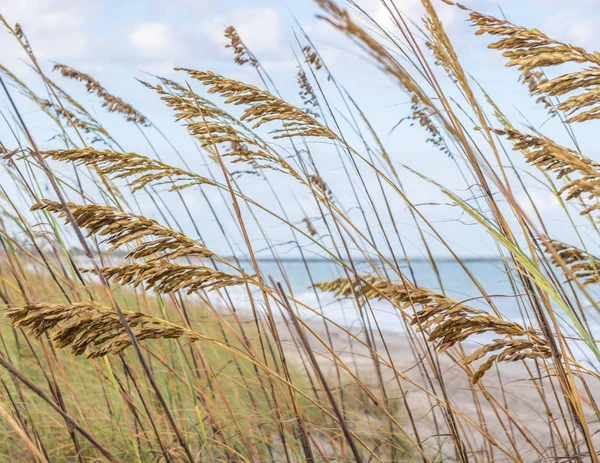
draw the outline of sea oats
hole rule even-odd
[[[33,63],[28,74],[33,90],[0,67],[6,107],[0,111],[9,139],[0,139],[0,303],[14,324],[5,328],[0,366],[5,378],[0,406],[2,454],[21,460],[116,461],[196,462],[267,461],[547,461],[571,457],[582,461],[596,457],[598,428],[594,363],[600,356],[592,315],[598,299],[590,285],[598,283],[594,242],[576,247],[538,237],[551,231],[555,216],[537,207],[534,221],[514,201],[527,189],[527,172],[558,185],[562,200],[586,201],[581,239],[597,231],[594,209],[600,211],[598,163],[531,130],[532,136],[518,132],[497,104],[460,64],[439,16],[453,0],[421,0],[425,27],[403,14],[403,2],[381,1],[383,15],[370,16],[359,1],[319,0],[324,16],[337,30],[352,59],[342,66],[345,81],[368,75],[359,63],[374,62],[378,74],[400,87],[397,93],[370,76],[355,86],[365,96],[383,96],[374,125],[353,94],[331,76],[319,51],[298,23],[291,34],[300,50],[287,86],[281,80],[286,57],[263,68],[233,26],[224,30],[234,61],[261,81],[256,87],[209,73],[178,72],[174,78],[150,77],[148,98],[164,103],[162,119],[185,128],[142,130],[147,119],[88,76],[62,66],[58,70],[86,85],[89,97],[115,112],[126,146],[146,141],[153,154],[127,152],[80,104],[44,75],[21,28],[7,26]],[[600,72],[597,56],[531,32],[502,23],[490,38],[514,65],[529,92],[558,117],[544,127],[598,117]],[[444,219],[416,204],[395,169],[390,155],[402,147],[384,133],[403,117],[433,146],[456,153],[455,162],[440,159],[441,177],[456,186],[466,179],[467,190],[426,181],[453,199],[451,204],[474,220]],[[377,273],[317,284],[339,296],[357,298],[354,305],[302,293],[305,281],[355,265]],[[521,152],[525,162],[504,166],[487,114]],[[477,229],[491,240],[503,259],[472,266],[467,254],[478,253]],[[139,208],[161,216],[183,230],[195,230],[188,236],[128,210],[130,189]],[[206,157],[219,165],[201,166],[209,179],[164,163],[175,154],[198,166]],[[280,27],[272,10],[248,18],[260,28]],[[238,264],[229,263],[202,244],[198,236],[226,250]],[[92,357],[121,352],[120,356],[96,362],[70,358],[68,350]],[[290,251],[301,254],[301,273],[281,255]],[[30,214],[19,207],[45,196],[61,200],[40,202]],[[430,258],[425,270],[409,256],[421,253]],[[436,251],[454,255],[457,262],[441,264]],[[281,84],[296,101],[284,101],[275,88]],[[233,177],[255,175],[261,181],[235,182]],[[103,198],[125,206],[107,207],[95,204]],[[425,280],[437,281],[442,290],[427,289]],[[107,308],[81,299],[112,301]],[[349,156],[351,171],[337,168]],[[198,147],[199,157],[178,147]],[[494,115],[479,104],[483,94]],[[307,256],[317,253],[327,260],[319,263]],[[150,30],[150,36],[163,35],[164,27]],[[580,142],[569,126],[564,135]],[[166,46],[176,60],[178,47]],[[465,240],[462,251],[451,243]],[[332,305],[345,309],[338,318]],[[96,150],[89,140],[103,140]],[[166,193],[193,186],[182,194]],[[115,74],[119,62],[106,67]],[[507,319],[496,310],[505,306]]]
[[[205,257],[211,257],[215,255],[204,246],[182,234],[166,227],[151,219],[125,212],[114,207],[94,205],[79,205],[68,203],[68,207],[79,227],[88,229],[88,236],[95,234],[106,237],[104,242],[110,245],[109,253],[124,245],[134,243],[134,249],[128,253],[127,258],[141,258],[152,257],[158,260],[165,257],[173,259],[186,256]],[[61,204],[53,201],[45,200],[31,207],[33,211],[40,210],[45,210],[66,218],[66,214]],[[151,239],[147,242],[137,243],[144,238]]]
[[[167,106],[171,108],[176,112],[176,121],[201,117],[198,113],[198,106],[200,106],[206,118],[211,119],[218,119],[226,120],[231,123],[237,122],[234,118],[209,100],[200,96],[192,91],[188,88],[172,80],[161,77],[156,78],[164,85],[153,85],[144,81],[138,81],[144,86],[158,93]]]
[[[72,162],[79,165],[93,166],[102,174],[116,179],[121,178],[128,178],[132,193],[144,188],[150,183],[165,182],[170,185],[170,191],[176,191],[196,185],[216,185],[213,181],[206,178],[135,153],[122,153],[109,150],[98,150],[90,148],[75,150],[57,150],[45,151],[41,153],[44,157],[63,162]]]
[[[117,266],[105,267],[100,269],[105,278],[121,285],[132,285],[136,287],[142,285],[159,293],[170,293],[178,291],[185,291],[188,295],[203,290],[217,290],[221,288],[243,284],[245,280],[235,276],[203,266],[195,265],[182,265],[157,260],[139,264],[122,264]],[[94,269],[89,272],[96,273]]]
[[[251,52],[250,52],[241,39],[236,29],[232,26],[228,26],[225,30],[224,34],[228,42],[225,48],[231,48],[234,53],[234,62],[239,65],[243,65],[248,63],[253,67],[258,67],[259,63]]]
[[[428,132],[430,137],[425,140],[447,155],[451,154],[446,144],[442,134],[433,120],[434,116],[430,108],[422,104],[414,94],[411,99],[411,114],[406,118],[416,122]]]
[[[495,130],[498,135],[504,136],[512,142],[514,150],[526,151],[526,161],[544,170],[555,173],[558,179],[570,174],[577,173],[584,175],[597,175],[600,171],[600,165],[591,159],[587,158],[575,151],[557,144],[549,138],[538,135],[525,134],[514,130]]]
[[[542,236],[540,240],[554,264],[562,268],[564,273],[570,280],[577,279],[585,286],[600,283],[600,259],[592,255],[585,251],[568,244],[552,239],[546,236]],[[561,258],[557,259],[556,254]]]
[[[536,29],[529,29],[515,25],[509,22],[475,12],[470,12],[470,20],[478,28],[476,35],[486,34],[503,38],[489,45],[490,48],[503,51],[503,56],[508,58],[508,66],[515,66],[523,73],[523,77],[533,95],[542,95],[541,101],[547,106],[554,107],[547,98],[566,95],[578,91],[582,91],[557,104],[556,109],[567,114],[566,123],[589,121],[600,118],[600,90],[598,86],[600,79],[600,52],[587,52],[584,48],[560,42],[549,37]],[[561,75],[551,79],[539,79],[540,74],[538,69],[562,65],[568,63],[587,64],[589,68]]]
[[[591,62],[600,65],[600,56],[596,53],[588,53],[585,49],[560,42],[549,37],[538,30],[517,26],[510,22],[476,12],[470,12],[470,21],[478,28],[475,34],[480,35],[485,34],[504,38],[489,45],[493,49],[502,50],[505,57],[509,59],[508,66],[516,66],[522,71],[562,64],[570,62],[581,63]]]
[[[318,118],[319,114],[314,110],[319,108],[319,104],[313,88],[309,81],[305,72],[300,68],[297,74],[297,81],[299,85],[300,89],[300,96],[303,102],[306,106],[305,111],[306,112],[313,117]]]
[[[486,356],[488,352],[501,351],[500,354],[491,356],[481,365],[472,378],[473,383],[478,382],[486,371],[496,362],[522,360],[528,358],[550,358],[552,353],[546,340],[536,330],[524,328],[517,323],[505,320],[479,309],[474,308],[426,288],[418,287],[406,281],[402,283],[393,283],[372,275],[363,275],[359,277],[347,278],[343,277],[329,282],[319,283],[314,286],[324,291],[332,292],[335,296],[350,297],[354,295],[368,299],[388,300],[402,309],[413,307],[416,311],[409,324],[418,330],[427,332],[429,341],[435,343],[437,351],[442,352],[474,336],[489,333],[504,337],[486,343],[463,360],[464,364],[469,364]],[[421,310],[416,310],[416,306],[421,306]]]
[[[528,85],[529,92],[533,95],[539,95],[536,102],[540,103],[545,106],[546,109],[551,116],[555,116],[557,112],[555,105],[552,102],[549,97],[543,89],[542,85],[548,81],[544,73],[538,70],[524,70],[520,79]]]
[[[314,185],[324,196],[330,200],[333,198],[333,194],[324,180],[317,174],[313,174],[308,176],[308,180],[310,184]]]
[[[117,97],[111,94],[97,81],[90,76],[67,66],[60,64],[56,64],[53,69],[60,72],[64,77],[84,83],[88,92],[95,94],[103,100],[102,106],[109,112],[119,113],[125,116],[126,120],[132,122],[145,126],[151,125],[147,118],[129,104]]]
[[[454,82],[459,84],[469,91],[466,76],[462,67],[461,67],[453,46],[446,33],[442,23],[437,14],[435,9],[429,0],[421,0],[425,10],[423,21],[425,28],[429,34],[427,38],[426,45],[432,52],[434,56],[436,64],[442,66],[448,75],[452,78]]]
[[[71,111],[65,111],[58,105],[44,98],[42,98],[33,91],[27,85],[8,69],[1,64],[0,65],[0,72],[9,79],[10,84],[16,88],[19,92],[21,94],[37,105],[42,111],[55,120],[59,117],[66,118],[67,114],[73,118],[73,122],[81,129],[87,132],[92,131],[100,130],[98,125],[89,121],[81,120]]]
[[[0,143],[0,159],[7,160],[11,159],[14,156],[18,154],[23,152],[24,151],[20,149],[8,150],[3,146]]]
[[[33,91],[22,81],[5,67],[0,64],[0,72],[10,79],[11,84],[15,86],[19,92],[33,102],[43,111],[51,117],[55,116],[75,125],[79,129],[86,133],[96,133],[106,137],[106,131],[94,120],[85,112],[81,110],[79,105],[76,106],[77,114],[74,112],[39,96]],[[66,93],[58,88],[50,80],[50,85],[57,89],[61,95],[66,98]]]
[[[45,101],[47,107],[52,108],[56,113],[60,117],[66,121],[66,122],[71,123],[80,130],[86,133],[101,133],[104,135],[105,131],[95,124],[92,124],[80,118],[72,112],[59,106],[54,104],[49,101]]]
[[[593,204],[587,206],[581,211],[582,215],[589,214],[599,208],[600,190],[600,164],[586,157],[571,149],[559,145],[550,139],[542,136],[525,134],[513,129],[506,129],[502,130],[495,130],[496,134],[507,137],[513,144],[513,149],[523,152],[527,162],[541,169],[555,174],[559,180],[566,176],[572,177],[557,193],[564,196],[566,200],[577,199],[583,200],[588,199],[597,201]]]
[[[241,121],[253,124],[253,128],[257,128],[264,124],[277,121],[282,124],[282,128],[273,130],[274,138],[288,138],[297,136],[306,137],[322,137],[332,139],[337,139],[336,135],[328,128],[300,109],[273,95],[266,90],[209,72],[203,72],[190,69],[178,68],[209,87],[208,93],[220,95],[225,98],[227,104],[242,105],[246,107],[240,119]]]
[[[14,27],[14,34],[24,47],[26,49],[27,53],[33,56],[33,51],[30,43],[26,36],[22,27],[19,23],[16,23]]]
[[[417,82],[405,68],[387,48],[356,22],[352,18],[346,9],[341,8],[331,0],[316,0],[327,16],[319,16],[337,29],[347,35],[357,43],[374,59],[380,69],[395,79],[411,97],[413,109],[418,109],[420,115],[427,118],[436,117],[441,118],[441,114],[431,98],[426,94]],[[425,127],[432,130],[432,140],[437,140],[439,133],[433,124],[428,121]],[[419,122],[426,122],[422,117],[418,117]],[[451,129],[448,123],[443,123],[446,128]]]
[[[307,63],[314,67],[315,70],[321,70],[322,64],[320,58],[318,54],[310,45],[307,45],[302,48],[305,57],[306,63]]]
[[[102,140],[111,138],[108,133],[90,113],[64,90],[46,76],[44,76],[44,80],[53,90],[60,99],[60,103],[48,100],[40,97],[25,84],[6,68],[0,64],[0,72],[10,79],[11,84],[15,86],[19,92],[37,105],[47,114],[51,117],[55,116],[74,126],[85,133],[91,134],[95,134],[97,138]],[[39,74],[38,68],[32,67],[33,71]]]
[[[307,217],[306,217],[302,219],[302,222],[304,222],[308,231],[311,236],[315,236],[318,234],[312,223],[312,221]]]
[[[333,293],[334,296],[351,297],[355,294],[362,295],[369,299],[374,299],[383,298],[383,297],[375,286],[378,282],[378,278],[371,275],[360,275],[359,277],[353,278],[342,277],[331,281],[316,283],[315,287],[323,291]],[[364,285],[360,283],[364,281]]]
[[[201,98],[191,91],[179,88],[173,93],[166,91],[161,85],[142,84],[158,92],[165,103],[175,111],[177,120],[184,121],[188,131],[198,139],[201,146],[212,152],[211,159],[215,157],[214,145],[228,147],[220,151],[223,156],[230,159],[234,163],[246,163],[256,169],[270,169],[291,175],[302,183],[306,183],[297,171],[287,161],[251,132],[240,122],[205,98]]]
[[[87,358],[96,358],[111,354],[117,354],[131,345],[131,341],[117,313],[109,307],[105,307],[93,302],[81,302],[72,304],[31,304],[23,307],[6,309],[5,315],[10,318],[15,328],[22,327],[37,338],[48,332],[52,340],[59,349],[69,347],[74,355],[83,355],[88,349]],[[166,321],[137,312],[122,311],[137,340],[142,341],[152,339],[183,339],[193,342],[203,338],[200,334]]]

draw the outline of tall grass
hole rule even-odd
[[[152,120],[88,75],[61,63],[52,72],[39,62],[23,28],[0,20],[27,57],[38,81],[27,84],[2,65],[0,87],[9,107],[1,116],[12,137],[0,140],[3,163],[0,288],[3,319],[0,330],[0,454],[3,461],[149,461],[380,461],[407,462],[598,461],[600,354],[595,327],[600,309],[594,288],[599,282],[597,249],[600,167],[582,152],[572,129],[575,124],[595,124],[599,117],[600,55],[444,0],[468,20],[520,72],[531,93],[573,142],[568,148],[537,130],[520,131],[463,67],[431,0],[423,0],[423,28],[407,20],[391,0],[383,0],[394,28],[387,30],[354,5],[351,11],[331,0],[317,0],[323,20],[347,39],[410,98],[415,137],[426,133],[434,157],[450,155],[467,189],[454,189],[395,160],[374,126],[301,28],[296,29],[300,105],[290,104],[233,26],[224,31],[237,64],[257,73],[261,88],[205,70],[176,68],[177,81],[152,75],[140,83],[187,132],[199,150],[192,156],[176,150],[183,140],[168,138]],[[403,187],[403,178],[417,176],[471,221],[470,228],[493,240],[510,292],[492,295],[452,242]],[[147,153],[129,153],[88,108],[64,90],[59,78],[78,81],[104,109],[148,140]],[[561,243],[533,199],[524,179],[533,177],[554,195],[581,242]],[[430,288],[421,281],[397,215],[405,208],[437,285]],[[477,292],[459,301],[440,269],[431,246],[444,249]],[[292,236],[284,248],[298,256],[299,270],[311,283],[312,303],[296,295],[278,236]],[[49,143],[39,138],[29,125],[31,104],[40,110],[57,136]],[[352,301],[358,324],[344,323],[334,316],[330,299]],[[313,255],[339,268],[339,274],[323,282]],[[341,166],[333,182],[322,168],[324,156],[336,156]],[[216,229],[227,251],[217,251],[204,238],[208,226]],[[404,332],[392,332],[377,308],[385,305]],[[499,307],[498,298],[508,299],[521,316],[508,318]],[[578,226],[577,213],[589,223],[585,235]],[[514,166],[519,156],[529,165],[525,171]],[[254,194],[257,181],[270,196]],[[266,268],[265,257],[277,267],[275,274]],[[200,201],[211,216],[197,214]],[[291,193],[280,194],[281,184],[290,185]]]

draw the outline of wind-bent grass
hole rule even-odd
[[[262,84],[261,88],[204,70],[174,68],[181,81],[152,76],[143,84],[193,139],[204,164],[197,170],[152,121],[89,75],[63,64],[53,66],[62,77],[81,83],[106,111],[117,114],[142,134],[154,156],[125,149],[93,115],[46,74],[22,28],[1,21],[26,54],[40,82],[28,85],[0,63],[0,88],[11,110],[2,116],[13,137],[0,140],[4,171],[0,194],[0,299],[3,315],[0,327],[0,458],[4,461],[67,462],[375,461],[406,462],[598,461],[600,362],[596,324],[600,310],[594,288],[600,281],[596,243],[600,166],[583,152],[569,124],[597,122],[600,81],[599,55],[444,0],[472,22],[521,74],[530,91],[572,139],[573,147],[563,146],[542,133],[518,131],[479,84],[473,85],[440,21],[434,3],[423,0],[425,29],[420,30],[386,0],[393,30],[387,30],[355,6],[353,13],[331,0],[317,0],[324,21],[348,38],[410,97],[410,118],[425,130],[434,155],[449,154],[465,187],[455,191],[393,159],[378,132],[301,28],[296,35],[300,107],[289,102],[232,25],[224,31],[236,64],[253,68]],[[471,225],[494,242],[509,290],[494,295],[402,184],[403,176],[416,174],[474,221]],[[565,211],[565,223],[575,226],[574,210],[590,225],[580,247],[560,241],[537,207],[514,160],[520,156],[531,177],[548,186]],[[398,205],[406,209],[438,288],[425,286],[407,247]],[[445,249],[474,290],[462,300],[456,297],[431,249],[433,241]],[[272,223],[287,232],[312,296],[309,303],[297,290]],[[58,142],[44,143],[29,128],[28,116],[20,109],[25,100],[37,106],[58,131]],[[335,152],[341,165],[339,178],[328,178],[321,157]],[[316,253],[339,273],[325,281],[311,257]],[[280,177],[291,187],[284,197],[298,202],[291,208],[272,179]],[[216,251],[206,239],[212,226],[226,247]],[[272,197],[261,197],[246,180],[262,181]],[[544,72],[566,64],[572,71],[550,78]],[[205,203],[211,217],[199,216],[191,198]],[[501,296],[515,306],[509,315],[500,310]],[[169,145],[167,152],[151,142],[157,134]],[[403,334],[389,331],[392,315]],[[339,321],[334,308],[354,319]],[[268,271],[265,255],[278,272]]]

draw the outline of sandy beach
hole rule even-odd
[[[499,369],[492,368],[477,385],[471,386],[465,367],[449,358],[459,354],[455,351],[434,356],[439,363],[447,398],[458,426],[458,432],[467,436],[470,443],[478,442],[479,446],[465,449],[474,461],[487,461],[487,455],[493,455],[494,461],[502,462],[517,461],[531,462],[552,460],[559,461],[591,461],[586,455],[585,444],[580,444],[577,450],[573,450],[571,443],[560,441],[550,427],[563,433],[574,426],[554,371],[532,361],[503,363]],[[332,380],[337,373],[333,359],[337,356],[339,365],[343,364],[367,385],[375,391],[380,383],[378,368],[388,391],[397,391],[397,396],[388,395],[388,400],[401,402],[399,415],[407,430],[412,428],[408,417],[409,409],[421,437],[432,450],[441,448],[438,461],[454,461],[454,448],[448,436],[444,417],[448,417],[444,395],[437,379],[424,373],[418,362],[431,362],[431,357],[415,360],[408,337],[402,334],[385,334],[385,345],[376,333],[377,356],[365,345],[365,336],[356,330],[353,334],[358,339],[353,339],[341,329],[329,327],[329,334],[321,323],[312,320],[306,327],[307,339],[323,373]],[[288,358],[297,361],[306,354],[297,344],[285,322],[279,322],[278,327]],[[600,425],[595,419],[591,403],[587,402],[581,404],[593,427],[589,430],[594,443],[600,443]],[[593,382],[592,396],[600,398],[600,383]],[[476,429],[483,430],[496,445],[490,445],[490,440],[484,440]],[[334,354],[317,339],[327,339],[327,344],[333,347]],[[534,447],[547,450],[539,453]],[[401,378],[400,382],[403,392],[397,382],[397,377]],[[340,368],[348,379],[349,374]],[[555,386],[554,391],[550,384],[551,380]],[[499,412],[503,407],[507,412]]]

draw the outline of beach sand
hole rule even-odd
[[[389,400],[399,400],[401,404],[398,419],[412,435],[412,429],[408,416],[410,411],[424,446],[432,453],[441,448],[438,461],[454,461],[455,449],[450,438],[445,420],[449,417],[446,401],[450,404],[459,434],[469,436],[464,440],[479,446],[465,449],[473,461],[488,461],[491,454],[494,461],[502,462],[517,461],[531,462],[544,461],[590,461],[585,444],[581,442],[573,448],[572,443],[563,441],[575,425],[571,417],[554,370],[532,361],[503,363],[489,370],[478,385],[472,386],[464,366],[449,357],[459,355],[458,351],[434,356],[443,375],[446,400],[437,378],[425,376],[419,362],[432,362],[428,354],[416,361],[407,335],[392,333],[384,334],[385,346],[377,333],[374,338],[379,356],[374,356],[364,344],[365,336],[359,331],[353,333],[360,341],[352,338],[340,328],[330,327],[328,334],[322,322],[310,321],[304,333],[323,373],[334,382],[337,374],[332,353],[317,338],[325,339],[339,359],[338,365],[343,363],[367,385],[376,391],[382,379],[388,391],[397,391],[396,397],[387,396]],[[300,363],[303,356],[306,360],[305,350],[298,346],[295,330],[280,320],[278,327],[288,361]],[[595,445],[600,448],[600,428],[591,404],[586,400],[582,406],[593,428],[589,430]],[[590,394],[600,400],[600,381],[589,381],[595,388]],[[483,442],[481,431],[494,437],[495,446]],[[515,420],[509,420],[504,412],[495,412],[504,407]],[[580,397],[587,398],[585,391],[581,389]],[[438,423],[437,431],[433,414],[433,410]],[[397,376],[403,377],[398,387]],[[465,345],[465,350],[476,347]]]

